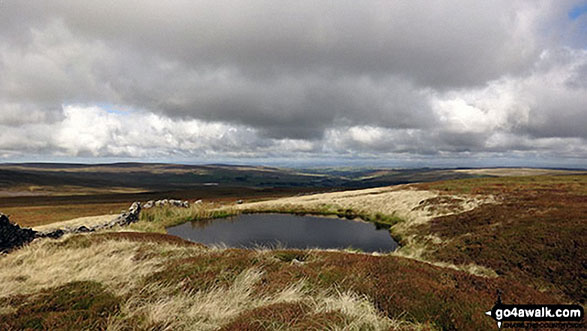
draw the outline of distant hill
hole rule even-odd
[[[577,172],[558,170],[502,168],[486,169],[429,169],[333,168],[311,169],[295,169],[255,166],[217,164],[207,165],[193,165],[150,163],[76,164],[47,163],[10,163],[0,165],[0,196],[30,195],[81,194],[166,191],[171,190],[184,190],[210,186],[258,188],[361,188],[418,182],[426,182],[451,179],[507,175],[508,171],[514,175],[525,174],[550,173],[563,174]]]

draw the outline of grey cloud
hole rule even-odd
[[[50,20],[46,17],[62,20],[73,31],[93,40],[105,40],[123,48],[131,45],[141,51],[184,62],[190,67],[235,65],[244,71],[272,75],[286,70],[301,71],[327,70],[338,73],[377,75],[399,74],[426,86],[444,87],[479,84],[508,72],[518,72],[527,66],[537,54],[537,36],[533,34],[533,19],[542,20],[541,15],[535,13],[537,5],[531,2],[494,1],[490,2],[428,1],[395,2],[365,1],[361,3],[334,1],[300,1],[279,4],[264,1],[165,1],[52,1],[41,4],[34,2],[8,2],[8,16],[30,16],[31,24]],[[551,6],[545,10],[555,11],[557,7]],[[569,7],[559,2],[559,8]]]
[[[5,151],[21,149],[39,152],[97,156],[188,155],[232,153],[240,147],[246,156],[306,153],[408,153],[426,155],[442,153],[475,153],[531,150],[532,141],[536,141],[537,150],[548,152],[554,138],[574,145],[576,153],[581,154],[587,125],[586,104],[586,51],[575,47],[586,38],[577,32],[578,21],[569,21],[567,13],[575,1],[364,1],[299,1],[279,4],[274,1],[89,1],[24,1],[6,0],[0,4],[0,126],[21,140],[0,135],[0,148]],[[203,138],[185,128],[186,139],[170,131],[147,130],[152,148],[141,152],[141,140],[116,128],[118,121],[101,114],[110,135],[94,137],[100,144],[84,146],[67,141],[67,135],[58,139],[31,134],[34,125],[48,125],[60,132],[69,126],[64,107],[75,105],[92,117],[90,106],[109,104],[147,116],[159,116],[160,121],[177,125],[193,125],[216,133]],[[224,135],[201,123],[215,123],[230,131]],[[162,137],[169,137],[171,149],[156,142]],[[571,31],[569,39],[556,37]],[[201,138],[207,146],[194,143]]]

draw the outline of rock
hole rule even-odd
[[[91,232],[91,230],[85,226],[82,225],[77,228],[75,228],[72,232],[76,233],[80,233]]]
[[[108,224],[108,227],[112,227],[117,225],[124,226],[137,222],[139,219],[141,208],[140,202],[134,202],[130,207],[128,211],[123,213],[116,218]]]
[[[22,228],[16,224],[11,223],[7,215],[0,213],[0,253],[7,253],[13,249],[24,245],[36,238],[37,232],[31,229],[27,228]]]
[[[146,209],[154,207],[172,206],[184,208],[188,208],[189,206],[189,202],[175,199],[163,199],[154,201],[153,200],[146,202],[143,208]]]
[[[48,238],[57,239],[64,235],[65,234],[64,230],[60,229],[57,229],[52,231],[46,232],[39,232],[37,233],[37,237],[42,238]]]
[[[243,200],[237,200],[236,203],[238,204],[242,204],[243,202]]]
[[[133,214],[137,214],[140,213],[141,207],[141,206],[140,202],[135,202],[130,206],[129,211],[129,212]]]

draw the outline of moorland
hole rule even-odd
[[[195,166],[154,164],[81,165],[7,164],[0,166],[0,210],[21,226],[57,226],[73,218],[119,213],[133,202],[164,198],[203,200],[186,208],[166,206],[142,211],[138,223],[87,234],[70,234],[58,239],[37,239],[0,257],[0,329],[185,329],[236,330],[285,329],[417,330],[452,329],[476,330],[496,328],[494,321],[483,314],[493,306],[498,290],[507,303],[586,303],[587,172],[546,169],[287,169],[225,165]],[[236,214],[259,212],[301,213],[360,219],[387,225],[392,236],[401,244],[398,250],[388,254],[369,254],[354,250],[300,250],[261,248],[251,250],[202,245],[165,234],[166,226]]]

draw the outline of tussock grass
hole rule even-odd
[[[312,290],[305,280],[293,281],[275,293],[259,293],[257,288],[265,277],[265,271],[259,267],[248,267],[227,282],[228,286],[215,285],[197,289],[186,288],[185,281],[145,281],[158,272],[167,277],[173,275],[165,270],[165,266],[174,261],[210,256],[211,261],[223,262],[223,256],[229,256],[233,250],[210,249],[195,245],[182,245],[171,240],[143,241],[140,234],[125,236],[102,234],[69,235],[59,240],[36,241],[25,247],[0,258],[0,301],[2,305],[0,312],[0,327],[3,321],[8,321],[9,325],[19,327],[32,321],[38,325],[58,325],[62,327],[73,327],[78,312],[79,303],[66,300],[59,304],[58,313],[50,313],[54,308],[48,307],[42,311],[43,303],[37,300],[39,293],[51,297],[67,295],[67,288],[83,293],[85,286],[104,286],[106,291],[102,295],[118,308],[100,314],[98,324],[106,317],[106,327],[111,330],[125,330],[129,328],[173,330],[213,330],[224,324],[236,321],[253,311],[268,306],[285,303],[302,304],[309,309],[303,313],[306,320],[311,320],[310,316],[335,314],[345,317],[338,320],[324,320],[332,330],[346,330],[419,329],[419,324],[390,319],[382,314],[366,296],[347,291],[340,292],[330,288]],[[18,317],[15,313],[28,309],[32,303],[41,307],[34,319]],[[248,252],[253,258],[261,260],[266,259],[267,251]],[[93,313],[84,315],[84,323],[92,324]],[[282,262],[276,258],[272,263],[279,266]],[[8,303],[12,300],[17,302],[16,307]],[[189,264],[184,264],[188,269],[193,267]],[[146,236],[152,240],[158,237]]]
[[[81,322],[113,330],[140,329],[181,330],[195,329],[208,330],[221,328],[225,330],[258,329],[262,328],[303,330],[310,329],[350,330],[425,329],[456,329],[471,326],[478,328],[490,327],[492,321],[477,313],[492,305],[496,288],[501,288],[508,297],[549,303],[553,298],[515,283],[497,279],[476,277],[469,274],[393,256],[377,256],[313,250],[250,250],[210,248],[182,241],[173,236],[132,232],[77,234],[58,240],[35,241],[28,246],[0,257],[0,306],[5,307],[0,313],[0,327],[27,328],[29,324],[73,329]],[[68,300],[68,293],[75,293],[81,300]],[[19,317],[30,310],[34,319]],[[97,294],[87,296],[86,288]],[[97,295],[105,300],[89,300]]]
[[[176,245],[161,243],[140,243],[124,240],[111,241],[107,240],[99,241],[91,240],[91,235],[80,235],[74,236],[68,235],[59,240],[36,240],[32,243],[12,253],[0,258],[0,297],[18,294],[27,294],[36,292],[43,288],[60,286],[73,281],[95,281],[105,284],[118,295],[124,294],[143,277],[159,270],[158,266],[164,259],[164,255],[171,253],[179,256],[183,252],[195,252],[201,249],[197,247],[180,247]],[[161,256],[142,260],[135,259],[140,254],[140,250],[150,249],[161,254]]]
[[[285,303],[303,304],[309,308],[305,315],[339,312],[346,317],[343,324],[337,325],[331,321],[330,325],[323,325],[324,329],[341,330],[358,330],[419,329],[418,324],[389,319],[382,315],[365,296],[360,296],[351,292],[323,291],[317,295],[310,293],[303,281],[295,283],[272,295],[266,296],[255,296],[253,292],[254,286],[261,281],[264,272],[255,268],[249,268],[239,274],[229,288],[214,287],[201,291],[185,291],[177,295],[173,295],[181,288],[181,284],[172,285],[152,284],[133,296],[123,305],[121,315],[140,322],[139,328],[156,326],[168,330],[214,330],[228,321],[235,322],[241,315],[259,308]],[[123,330],[126,326],[120,316],[112,316],[108,329]],[[296,320],[288,322],[293,324]]]

